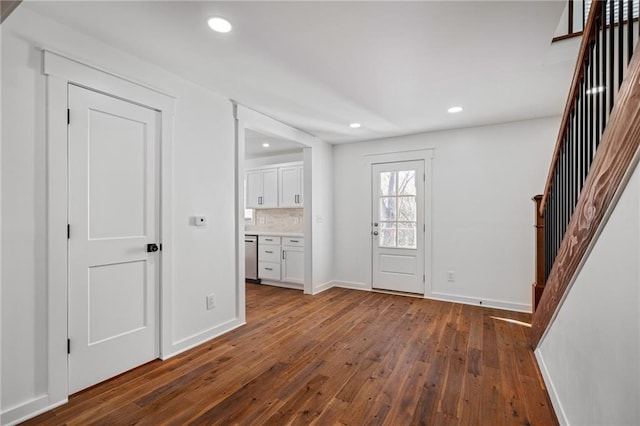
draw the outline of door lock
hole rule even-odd
[[[378,231],[374,231],[372,234],[375,236],[379,235],[378,234]]]
[[[150,253],[159,251],[159,247],[158,245],[154,243],[149,243],[151,244],[147,244],[147,252]]]
[[[376,222],[374,223],[373,224],[374,227],[378,227],[378,223]]]

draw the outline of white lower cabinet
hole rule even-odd
[[[281,237],[271,236],[259,236],[258,241],[258,279],[281,281]]]
[[[287,284],[304,284],[304,239],[300,237],[260,236],[258,243],[258,277],[265,281]]]
[[[284,246],[282,247],[283,255],[282,266],[281,270],[282,280],[284,281],[302,284],[304,283],[304,250],[302,247]]]

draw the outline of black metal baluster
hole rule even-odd
[[[593,101],[594,97],[592,93],[593,89],[593,64],[592,60],[593,44],[589,42],[589,49],[587,53],[587,61],[584,72],[585,72],[587,81],[587,86],[589,89],[589,93],[586,97],[587,104],[586,127],[587,125],[586,139],[587,155],[590,167],[592,156],[593,126]]]
[[[624,68],[624,27],[623,23],[624,19],[623,9],[624,1],[620,0],[618,2],[618,62],[618,78],[616,91],[618,91],[621,85],[623,80]]]
[[[580,94],[581,114],[580,121],[581,135],[580,140],[583,159],[583,167],[580,187],[582,188],[588,172],[589,165],[587,157],[586,142],[586,122],[585,115],[586,111],[585,92],[585,84],[586,86],[585,76],[583,76],[580,82]]]
[[[629,63],[633,55],[633,40],[634,36],[633,29],[634,24],[633,21],[633,0],[627,0],[627,20],[628,24],[627,33],[627,44],[628,52],[627,63]]]
[[[576,142],[576,147],[578,163],[578,171],[576,179],[577,187],[580,188],[581,169],[582,165],[581,157],[579,152],[580,148],[580,144],[579,142],[581,138],[580,127],[580,117],[581,109],[579,101],[579,90],[574,99],[574,138]],[[579,195],[579,189],[578,192]]]
[[[558,169],[559,177],[558,195],[559,221],[558,246],[560,245],[562,240],[564,229],[564,218],[565,214],[564,209],[565,188],[564,175],[564,150],[565,148],[563,144],[560,151],[559,162],[559,171]]]
[[[574,176],[574,149],[572,137],[571,126],[569,125],[566,132],[566,143],[568,143],[569,162],[568,171],[568,186],[569,190],[568,193],[569,213],[569,217],[573,216],[574,206],[573,202],[575,189],[573,184]]]
[[[554,175],[552,195],[552,205],[551,203],[552,208],[551,212],[552,218],[551,216],[552,230],[552,245],[551,268],[555,259],[555,252],[557,236],[557,213],[556,209],[557,181],[557,163],[555,172],[554,170]]]
[[[609,116],[613,106],[615,90],[614,86],[615,54],[615,43],[614,20],[614,0],[609,0],[609,61],[610,59],[609,68],[609,86],[608,84],[609,98],[608,108]]]
[[[579,122],[578,115],[578,108],[577,97],[574,101],[573,113],[573,128],[574,148],[577,162],[575,179],[576,191],[576,201],[579,196],[580,192],[580,186],[579,181],[580,181],[582,162],[581,162],[579,138],[578,123]]]
[[[600,129],[601,124],[600,121],[600,103],[602,86],[600,81],[601,77],[600,68],[600,46],[601,40],[600,38],[601,34],[599,30],[600,26],[600,17],[596,22],[596,40],[594,48],[595,50],[595,80],[594,85],[596,90],[591,94],[594,99],[595,111],[595,127],[594,131],[595,135],[595,139],[594,143],[595,147],[594,152],[596,151],[600,141],[601,130]]]
[[[545,206],[543,220],[544,218],[544,278],[545,284],[548,278],[549,250],[549,223],[547,211],[548,209],[548,197]],[[536,214],[540,214],[537,211]]]
[[[601,83],[602,91],[600,95],[600,101],[602,102],[601,109],[601,120],[602,128],[600,132],[601,136],[604,132],[604,128],[606,127],[607,117],[607,57],[608,57],[606,48],[607,44],[606,17],[606,0],[600,3],[602,8],[601,19],[601,32],[602,36],[601,45],[602,67],[602,74]]]
[[[565,137],[564,144],[565,148],[563,154],[563,170],[564,192],[564,196],[562,201],[564,206],[563,229],[563,239],[566,232],[570,216],[569,191],[569,151],[569,146]]]

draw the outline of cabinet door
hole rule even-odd
[[[283,258],[281,271],[282,275],[282,281],[304,284],[304,252],[303,248],[299,247],[283,246]]]
[[[246,208],[257,208],[262,207],[259,202],[262,200],[263,192],[262,172],[259,171],[246,172],[246,191],[245,195],[246,197],[245,204]]]
[[[299,166],[292,166],[290,167],[284,167],[279,169],[280,175],[280,188],[279,207],[299,207],[297,202],[299,193]]]
[[[304,170],[303,166],[299,166],[297,167],[298,171],[297,170],[298,178],[298,203],[297,203],[299,207],[303,207],[303,203],[304,181]]]
[[[262,171],[263,190],[261,207],[265,208],[269,208],[278,207],[278,169],[268,169]]]

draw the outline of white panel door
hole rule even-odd
[[[412,293],[424,294],[424,161],[408,161],[402,162],[376,164],[372,165],[372,263],[373,267],[372,288]]]
[[[70,118],[68,135],[69,175],[69,215],[70,235],[68,244],[69,256],[69,392],[73,393],[156,358],[159,352],[158,299],[159,252],[148,252],[148,244],[158,243],[158,171],[159,118],[157,112],[122,100],[70,85],[68,95]]]

